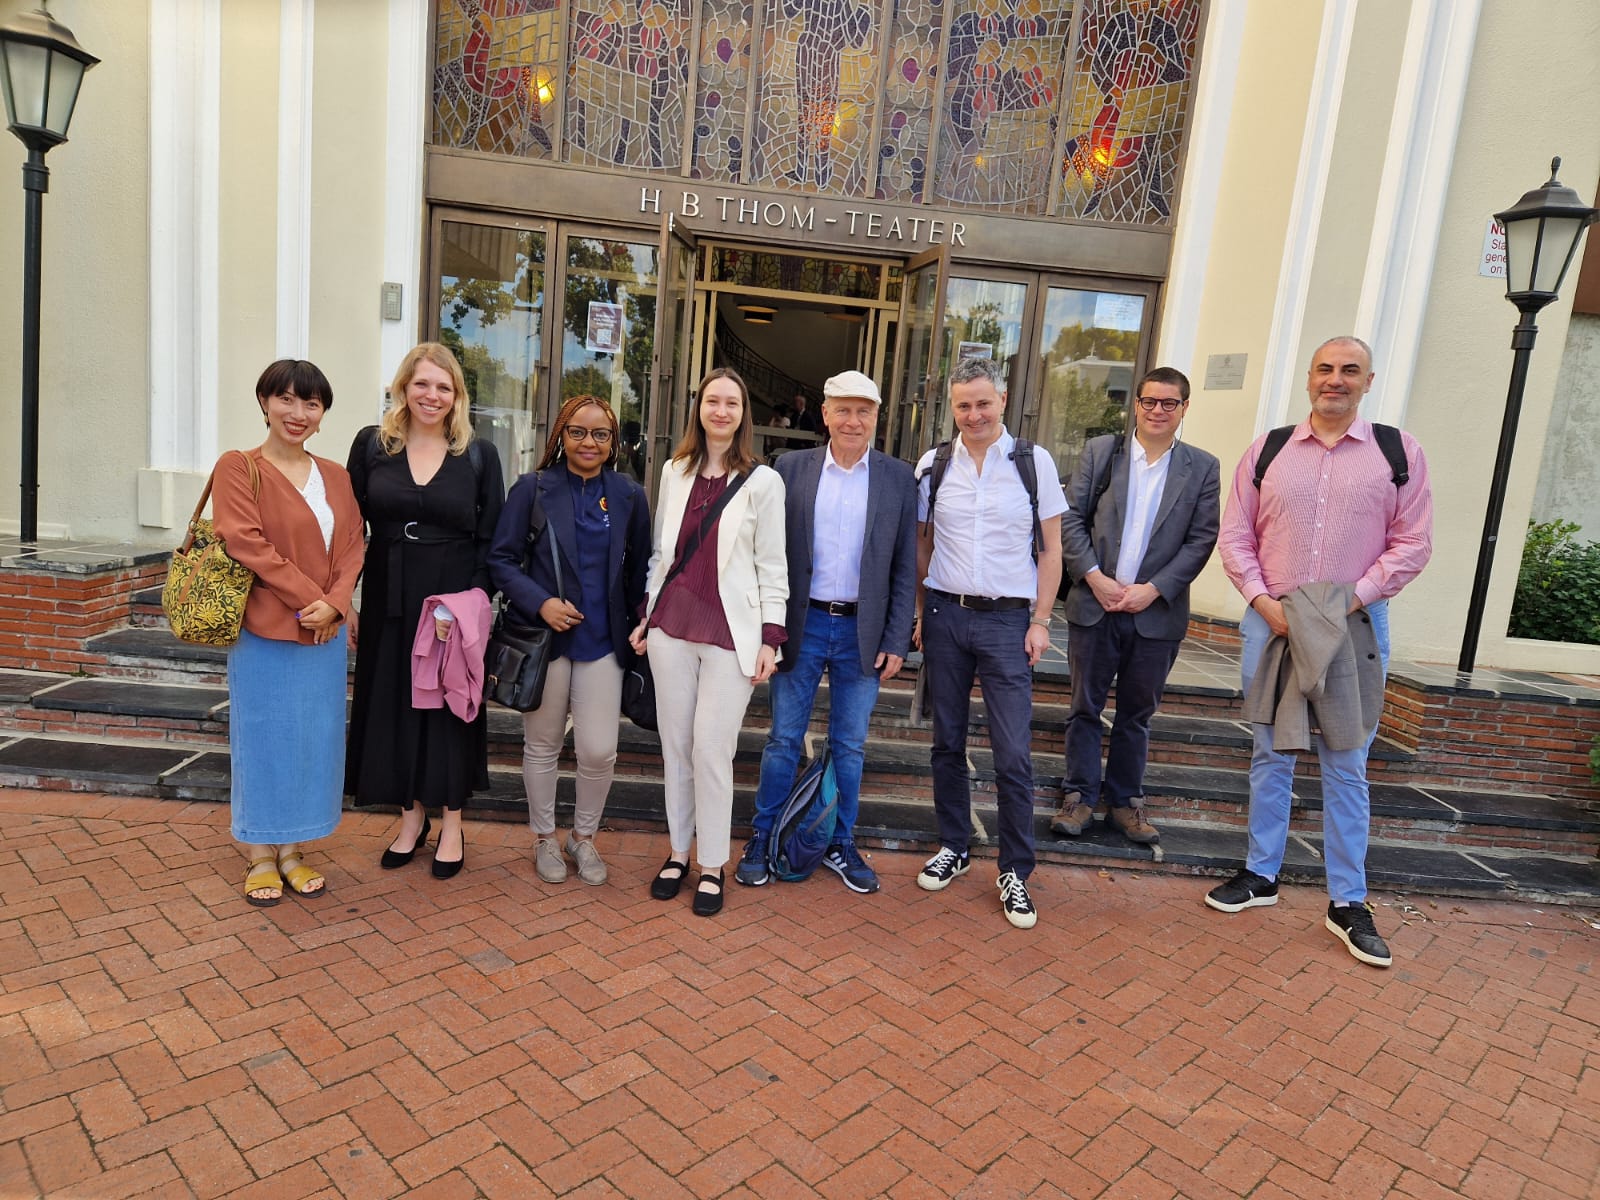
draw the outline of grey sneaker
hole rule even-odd
[[[578,878],[587,885],[597,886],[605,883],[608,875],[607,869],[596,848],[592,839],[579,841],[569,832],[565,846],[567,854],[572,857],[576,865]]]
[[[536,873],[541,880],[548,883],[557,884],[564,882],[567,877],[567,868],[555,835],[538,837],[534,856]]]

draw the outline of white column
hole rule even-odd
[[[1374,348],[1375,386],[1363,403],[1363,416],[1398,425],[1405,416],[1428,299],[1440,226],[1469,76],[1482,0],[1413,0],[1354,329]]]
[[[423,214],[423,168],[432,75],[427,37],[427,7],[412,0],[389,0],[387,110],[383,259],[384,281],[400,283],[404,289],[401,320],[381,322],[379,378],[374,384],[370,402],[375,416],[383,409],[383,385],[419,336]]]
[[[1304,391],[1297,384],[1307,365],[1299,361],[1306,301],[1335,141],[1355,18],[1356,0],[1326,0],[1289,218],[1262,379],[1262,394],[1257,417],[1256,432],[1285,423],[1292,409],[1297,415],[1304,406]]]
[[[220,0],[150,0],[149,81],[149,349],[150,377],[149,468],[158,471],[195,471],[209,468],[217,450],[218,215],[220,67]]]
[[[1215,221],[1248,7],[1247,0],[1212,0],[1207,16],[1196,95],[1190,122],[1187,151],[1174,236],[1174,247],[1164,296],[1155,361],[1184,371],[1197,386],[1203,372],[1194,360],[1208,262],[1211,234]]]
[[[314,60],[314,0],[280,0],[277,184],[276,354],[280,357],[306,358],[309,348],[310,272]]]

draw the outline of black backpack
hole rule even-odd
[[[1397,489],[1409,481],[1408,465],[1399,429],[1392,425],[1373,423],[1372,427],[1376,441],[1391,469],[1392,482]],[[1275,428],[1268,433],[1255,465],[1253,482],[1259,492],[1267,469],[1297,427],[1295,424]]]
[[[1029,496],[1033,522],[1032,558],[1036,562],[1043,543],[1042,525],[1039,517],[1037,472],[1033,454],[1034,444],[1026,439],[1016,438],[1010,457]],[[943,478],[948,469],[952,454],[952,440],[945,440],[935,447],[934,458],[929,471],[928,524],[932,523],[936,495]]]

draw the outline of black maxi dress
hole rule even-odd
[[[411,703],[411,653],[424,599],[476,587],[493,594],[486,561],[505,493],[499,455],[490,443],[475,439],[462,455],[449,454],[427,485],[415,484],[404,449],[392,456],[384,452],[373,425],[357,434],[347,463],[353,489],[370,533],[363,576],[354,693],[347,747],[345,789],[357,805],[423,805],[461,808],[471,792],[488,790],[486,711],[470,723],[461,721],[448,708],[416,710]]]

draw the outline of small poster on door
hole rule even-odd
[[[958,359],[976,358],[993,359],[993,347],[989,343],[970,341],[960,341],[958,345]]]
[[[614,303],[591,301],[588,306],[585,345],[587,352],[598,354],[616,354],[621,351],[623,331],[623,306]]]

